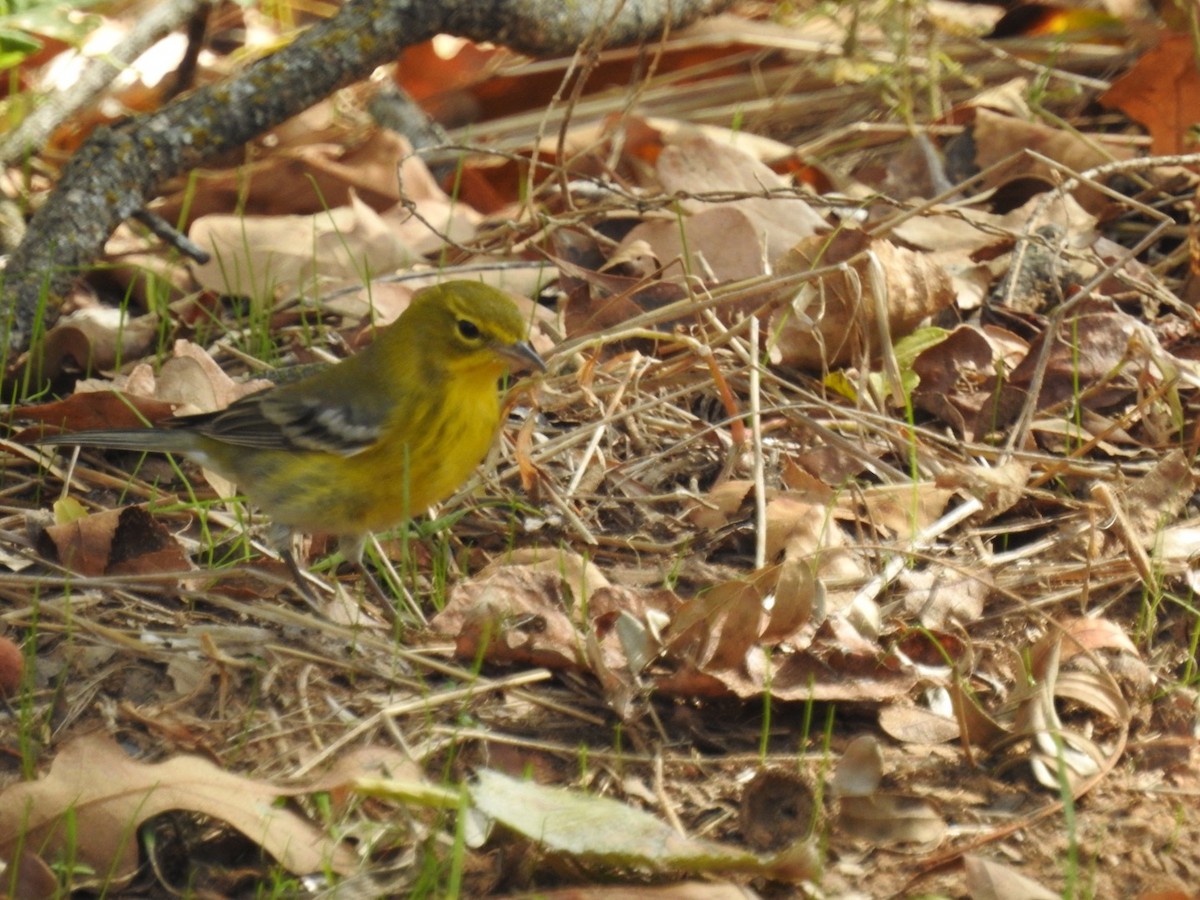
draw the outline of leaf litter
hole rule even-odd
[[[75,886],[144,878],[136,826],[178,809],[192,813],[191,847],[220,845],[196,823],[222,820],[296,874],[357,872],[386,894],[406,891],[423,857],[445,860],[446,813],[504,824],[504,836],[481,827],[469,843],[471,896],[617,877],[635,883],[708,872],[742,883],[793,882],[813,896],[892,895],[908,885],[986,898],[1062,887],[1062,858],[1082,853],[1102,895],[1130,896],[1197,882],[1195,791],[1195,445],[1195,261],[1165,238],[1166,224],[1196,230],[1187,165],[1136,159],[1136,142],[1081,117],[1071,129],[1034,115],[1026,62],[989,48],[979,82],[946,77],[946,113],[916,139],[866,119],[883,90],[865,71],[802,49],[805,24],[724,18],[668,39],[660,71],[640,85],[636,115],[601,95],[555,104],[543,69],[504,52],[460,44],[453,55],[413,51],[398,77],[445,65],[451,90],[415,92],[444,110],[505,98],[504,112],[459,134],[452,196],[438,151],[412,155],[400,139],[326,103],[277,131],[272,149],[243,168],[210,171],[183,219],[220,262],[170,273],[169,333],[187,339],[159,369],[140,360],[164,319],[64,319],[47,338],[52,377],[98,371],[149,417],[228,403],[224,370],[254,371],[246,314],[266,317],[287,363],[341,355],[404,305],[413,283],[392,273],[431,258],[543,301],[534,340],[557,349],[552,376],[518,388],[512,421],[479,481],[438,511],[454,527],[381,542],[431,619],[395,639],[352,611],[325,619],[291,609],[267,562],[245,563],[245,515],[223,486],[93,454],[39,477],[28,450],[10,456],[16,506],[6,525],[16,552],[43,568],[0,579],[13,604],[0,619],[24,650],[20,695],[54,733],[0,789],[0,809],[37,817],[0,822],[0,847],[22,846],[22,872],[76,854]],[[392,747],[385,774],[403,771],[404,790],[352,775],[309,782],[338,798],[338,826],[318,827],[317,805],[278,782]],[[769,47],[758,74],[713,79],[704,110],[688,108],[679,84],[697,47],[726,64]],[[1096,92],[1114,49],[1081,44],[1039,71]],[[16,412],[67,428],[109,420],[98,394]],[[125,530],[176,547],[137,570],[113,567],[107,540]],[[35,510],[62,480],[97,513],[49,526]],[[935,139],[948,171],[965,162],[980,176],[944,192],[925,151]],[[93,518],[100,523],[99,551],[44,550]],[[728,96],[769,139],[725,130]],[[763,820],[777,821],[787,849],[764,855]],[[884,39],[867,27],[861,63],[881,64]],[[163,506],[199,493],[204,511],[163,515]],[[134,270],[136,239],[124,249],[135,304],[146,289]],[[79,287],[81,311],[106,292],[94,278]],[[202,875],[219,892],[235,883],[218,863]],[[166,219],[181,220],[183,191],[160,201]],[[147,761],[85,735],[102,728]],[[115,774],[106,784],[73,781],[97,766]],[[983,65],[973,44],[955,46],[964,67]],[[610,51],[600,65],[629,66],[627,51]],[[76,846],[54,843],[67,816]],[[1146,124],[1159,144],[1172,118]],[[501,863],[532,848],[536,864]],[[1105,169],[1140,183],[1138,196]]]

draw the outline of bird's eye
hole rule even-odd
[[[457,320],[457,328],[461,337],[468,340],[477,340],[480,336],[480,331],[478,327],[474,322],[464,319]]]

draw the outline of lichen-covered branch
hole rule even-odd
[[[608,44],[625,44],[646,40],[726,7],[731,0],[395,0],[349,0],[334,17],[310,28],[277,53],[263,58],[232,79],[188,95],[154,113],[96,132],[65,168],[59,185],[34,217],[24,240],[12,255],[4,277],[0,314],[10,361],[29,348],[31,337],[57,316],[58,303],[76,275],[96,259],[114,228],[150,201],[157,186],[243,144],[395,58],[403,48],[442,33],[498,42],[534,55],[569,53],[598,37]]]

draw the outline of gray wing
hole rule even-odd
[[[371,447],[380,438],[386,419],[386,410],[362,393],[333,402],[296,390],[290,385],[270,389],[245,397],[219,412],[180,418],[169,423],[169,427],[188,429],[235,446],[260,449],[319,451],[344,456],[353,456]]]

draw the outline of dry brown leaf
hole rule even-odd
[[[62,895],[62,888],[56,875],[49,865],[29,847],[22,847],[15,858],[5,860],[6,864],[4,875],[13,900],[50,900]]]
[[[1033,234],[1041,237],[1041,241],[1031,241],[1030,246],[1046,246],[1060,252],[1069,249],[1079,251],[1094,247],[1099,238],[1096,228],[1098,221],[1097,215],[1087,209],[1071,195],[1057,193],[1048,198],[1036,194],[1002,216],[997,223],[998,229],[1014,237]],[[1003,269],[1020,262],[1020,256],[1010,256],[999,261]],[[1071,267],[1085,266],[1085,259],[1077,257],[1070,260]],[[1058,266],[1067,261],[1060,256],[1051,260]]]
[[[728,692],[745,698],[768,690],[778,699],[886,698],[911,686],[914,675],[912,667],[882,660],[877,642],[863,637],[857,628],[838,616],[827,619],[819,645],[810,620],[814,606],[824,606],[825,593],[815,579],[811,562],[787,555],[783,564],[765,568],[748,577],[721,583],[679,606],[666,633],[667,658],[676,671],[659,679],[659,689],[669,693],[710,695]],[[810,648],[808,653],[775,653],[775,646],[782,643]]]
[[[332,296],[322,301],[322,309],[331,314],[339,316],[346,322],[370,322],[375,327],[383,326],[395,320],[408,306],[417,290],[434,280],[413,279],[400,282],[377,280],[358,289],[347,288],[333,292]]]
[[[820,371],[848,363],[868,350],[870,359],[878,358],[880,345],[896,341],[908,334],[919,322],[954,303],[955,292],[946,271],[926,256],[848,228],[831,237],[818,236],[801,241],[777,262],[776,275],[806,272],[815,268],[843,264],[843,268],[800,286],[772,316],[767,332],[772,337],[767,348],[773,363]],[[887,330],[881,329],[881,315],[885,318]],[[878,268],[871,265],[871,256],[878,261]],[[882,283],[871,271],[882,273]]]
[[[743,149],[699,131],[687,130],[666,136],[655,168],[664,192],[684,198],[678,202],[685,215],[644,221],[627,234],[611,257],[617,259],[631,258],[635,246],[653,258],[652,267],[664,267],[666,277],[677,282],[695,276],[709,283],[723,283],[751,278],[771,271],[773,263],[801,239],[828,230],[825,220],[804,200],[794,196],[736,196],[788,192],[789,183]],[[735,195],[727,199],[697,199],[697,195]]]
[[[371,207],[352,196],[351,204],[306,216],[246,216],[219,214],[202,217],[193,224],[188,237],[211,254],[211,260],[194,268],[195,277],[202,286],[219,294],[246,297],[259,304],[270,304],[278,298],[311,291],[332,283],[363,283],[372,277],[406,266],[417,255]]]
[[[1059,654],[1059,664],[1079,663],[1078,670],[1059,672],[1055,695],[1066,697],[1070,696],[1115,721],[1129,723],[1132,712],[1115,677],[1118,673],[1125,685],[1147,690],[1156,682],[1155,676],[1143,660],[1139,651],[1123,627],[1107,618],[1079,617],[1062,622],[1062,644]],[[1094,671],[1090,652],[1109,651],[1099,657],[1108,667],[1105,672]],[[1033,657],[1035,664],[1039,663],[1044,641],[1034,646]]]
[[[59,562],[69,570],[87,576],[114,574],[155,574],[166,571],[176,572],[193,569],[191,559],[169,530],[143,506],[132,506],[119,509],[107,510],[62,524],[48,526],[44,532]]]
[[[515,549],[494,561],[480,571],[477,578],[485,578],[508,567],[521,567],[533,572],[559,576],[568,588],[572,605],[581,604],[589,608],[594,594],[598,591],[611,588],[611,582],[595,564],[578,553],[561,548],[530,547]]]
[[[1131,483],[1124,493],[1122,504],[1132,527],[1145,549],[1154,549],[1158,545],[1163,528],[1176,520],[1195,491],[1196,477],[1191,468],[1188,457],[1182,450],[1174,449],[1158,460],[1149,472]]]
[[[828,488],[813,481],[814,488],[790,491],[767,490],[767,526],[765,542],[766,559],[772,562],[778,560],[800,562],[809,567],[810,575],[803,576],[804,583],[811,583],[811,575],[853,578],[863,575],[862,568],[849,559],[843,549],[849,545],[833,517],[828,503],[835,496]],[[731,480],[721,484],[695,502],[687,514],[690,521],[698,527],[717,532],[751,515],[749,504],[753,485],[751,481]],[[800,575],[796,572],[788,583],[790,589],[798,588]],[[793,591],[787,599],[798,599]]]
[[[760,639],[767,644],[777,644],[789,639],[810,622],[815,608],[821,607],[823,612],[823,589],[810,563],[796,558],[786,558],[781,565],[768,615],[768,620]]]
[[[620,615],[631,615],[644,622],[648,616],[662,614],[671,615],[682,605],[682,601],[673,591],[663,588],[639,588],[617,584],[597,588],[587,599],[586,603],[589,615],[598,630],[603,629]]]
[[[1081,386],[1086,386],[1086,405],[1101,408],[1135,395],[1135,379],[1147,372],[1158,372],[1152,355],[1158,352],[1158,341],[1147,326],[1124,312],[1102,310],[1083,312],[1063,323],[1054,335],[1044,331],[1033,341],[1025,357],[1000,387],[991,406],[981,409],[977,422],[968,425],[975,434],[983,434],[1007,425],[1030,400],[1029,393],[1035,379],[1041,374],[1041,389],[1036,399],[1036,408],[1040,410],[1052,406],[1066,408],[1081,400]],[[1041,364],[1042,346],[1048,339],[1053,341],[1044,369]]]
[[[663,188],[669,194],[695,194],[737,192],[757,194],[788,189],[790,184],[744,149],[701,132],[687,130],[667,137],[666,144],[658,160],[656,170]],[[722,207],[735,209],[743,213],[752,226],[756,237],[753,246],[759,257],[770,263],[778,259],[800,240],[828,230],[827,222],[804,200],[798,197],[748,197],[722,203]],[[694,214],[711,207],[711,201],[692,197],[681,200],[683,208]],[[730,141],[740,139],[735,134]]]
[[[807,568],[807,573],[792,572],[786,587],[805,591],[785,595],[786,601],[805,603],[807,612],[814,614],[817,621],[846,612],[856,595],[856,589],[844,587],[838,590],[827,590],[824,584],[861,585],[871,574],[860,550],[846,535],[825,503],[814,501],[810,494],[786,491],[771,499],[767,506],[766,552],[768,560],[782,559],[784,563],[795,563]],[[793,618],[798,609],[793,607],[791,612],[781,611],[778,623]],[[871,602],[872,612],[878,612]]]
[[[579,886],[557,890],[538,890],[535,894],[525,895],[524,900],[754,900],[758,895],[750,893],[748,888],[740,884],[685,881],[678,881],[665,888],[647,885],[611,885]],[[510,900],[522,900],[521,896],[512,895]]]
[[[72,419],[62,422],[73,430],[82,430],[87,427],[125,427],[145,424],[139,417],[120,413],[120,406],[129,402],[152,423],[162,418],[163,404],[170,404],[172,413],[184,415],[223,408],[235,400],[268,387],[272,383],[264,379],[232,380],[220,367],[206,350],[190,341],[177,340],[172,348],[172,357],[164,362],[158,375],[152,366],[142,363],[111,380],[87,379],[76,383],[75,394],[80,396],[78,403],[81,411],[86,410],[88,404],[95,404],[104,410],[104,417],[92,416],[76,419],[73,397],[59,403],[22,408],[22,417],[54,422],[53,410],[60,408],[71,411]],[[112,397],[100,397],[95,394],[106,394]]]
[[[567,587],[557,574],[510,566],[497,569],[486,577],[458,583],[452,588],[447,604],[430,623],[431,629],[455,637],[456,653],[462,658],[500,663],[519,663],[550,668],[583,668],[583,634],[567,615]]]
[[[1100,673],[1074,671],[1076,672],[1060,672],[1054,684],[1056,698],[1072,700],[1097,712],[1114,721],[1128,721],[1130,714],[1130,707],[1111,677]]]
[[[144,395],[131,395],[111,389],[103,392],[77,392],[61,400],[30,406],[18,407],[12,411],[14,418],[39,422],[60,428],[65,431],[78,431],[107,428],[141,427],[147,422],[155,423],[173,414],[173,405]]]
[[[261,379],[236,382],[221,369],[206,350],[186,340],[177,340],[173,348],[173,356],[164,362],[157,376],[150,364],[138,364],[129,373],[108,381],[93,379],[77,382],[74,395],[59,403],[21,409],[22,416],[61,425],[71,431],[91,428],[139,427],[160,422],[170,414],[184,415],[221,409],[238,399],[270,386],[271,382]],[[205,478],[221,497],[230,497],[236,494],[235,485],[206,468]]]
[[[878,846],[892,846],[909,844],[936,845],[946,834],[946,823],[929,802],[910,796],[878,793],[867,796],[847,796],[840,800],[837,820],[840,828],[853,837]]]
[[[1165,33],[1157,47],[1144,54],[1132,68],[1119,77],[1099,99],[1105,106],[1122,110],[1132,119],[1144,125],[1151,135],[1153,155],[1169,155],[1195,152],[1196,142],[1190,131],[1200,119],[1200,75],[1196,68],[1194,39],[1191,35]]]
[[[992,588],[990,571],[983,571],[978,574],[964,572],[959,568],[934,563],[924,569],[906,571],[898,578],[898,585],[902,590],[896,592],[896,599],[907,616],[919,621],[926,629],[943,630],[954,624],[965,625],[974,621],[982,614],[985,602]]]
[[[961,262],[983,250],[1012,240],[1003,236],[1003,219],[994,213],[969,207],[939,212],[940,207],[934,207],[928,214],[907,218],[890,231],[911,248],[928,252],[945,254],[949,260],[957,256]]]
[[[977,167],[989,171],[983,183],[994,188],[1015,179],[1037,179],[1045,182],[1047,189],[1063,180],[1061,173],[1030,157],[1025,151],[1031,150],[1062,164],[1067,170],[1078,173],[1117,159],[1131,158],[1132,154],[1128,147],[1115,144],[1099,148],[1095,140],[1064,129],[1054,128],[1039,122],[1027,121],[980,107],[975,112],[973,131]],[[1112,205],[1112,201],[1095,189],[1083,185],[1073,193],[1082,207],[1093,213],[1102,213]]]
[[[583,636],[583,654],[589,671],[599,682],[607,702],[623,721],[632,714],[634,701],[641,689],[637,679],[645,665],[657,651],[658,644],[639,622],[630,617],[617,620],[617,628],[612,632],[614,639],[607,647],[593,628]]]
[[[1013,760],[1013,764],[1028,764],[1037,780],[1050,790],[1060,790],[1063,778],[1074,791],[1105,766],[1105,754],[1096,741],[1079,730],[1064,728],[1055,700],[1070,699],[1106,717],[1124,730],[1129,727],[1131,712],[1118,684],[1108,671],[1095,668],[1090,657],[1078,654],[1085,666],[1066,672],[1061,671],[1065,648],[1076,641],[1066,636],[1074,629],[1068,625],[1067,633],[1056,631],[1044,636],[1029,652],[1032,683],[1019,685],[1008,705],[1014,709],[1010,734],[1000,742],[1004,744],[1025,740],[1031,744]],[[1077,629],[1080,644],[1094,640],[1106,646],[1111,640],[1122,646],[1129,639],[1116,637],[1117,630],[1104,627],[1094,629],[1087,625]]]
[[[970,744],[984,748],[992,748],[1007,735],[1005,728],[983,708],[976,694],[966,688],[957,676],[949,686],[949,691],[961,737]]]
[[[965,854],[963,859],[968,891],[972,900],[1009,900],[1019,897],[1023,900],[1058,900],[1061,895],[1044,887],[1031,879],[1018,873],[1008,866],[973,854]]]
[[[189,341],[177,340],[172,349],[172,356],[162,364],[156,380],[153,394],[155,398],[176,404],[176,415],[208,412],[225,408],[235,401],[269,387],[271,382],[265,379],[251,379],[234,382],[205,349]]]
[[[72,860],[108,877],[109,886],[126,883],[138,870],[137,828],[150,818],[174,809],[196,812],[225,822],[262,846],[289,871],[300,875],[330,869],[344,875],[356,869],[356,856],[350,848],[327,837],[321,830],[294,812],[274,805],[286,793],[264,782],[226,772],[208,760],[197,756],[178,756],[151,765],[132,759],[108,736],[94,735],[71,741],[60,749],[47,774],[38,780],[9,786],[0,796],[0,856],[10,857],[17,843],[33,848],[52,863],[68,852]]]
[[[767,525],[765,545],[767,559],[773,561],[784,557],[808,561],[820,574],[826,574],[831,555],[838,556],[849,545],[829,508],[819,496],[815,499],[803,492],[780,492],[768,497],[766,513]],[[851,570],[856,573],[862,570]]]
[[[15,695],[21,684],[24,668],[24,657],[19,647],[8,637],[0,635],[0,698],[7,698]]]
[[[1139,651],[1126,632],[1119,624],[1104,618],[1078,617],[1061,622],[1062,647],[1059,653],[1059,661],[1065,663],[1081,653],[1100,650],[1114,650],[1140,658]],[[1050,635],[1035,646],[1032,659],[1036,669],[1040,668],[1042,655],[1056,636]]]
[[[335,108],[338,101],[330,100],[284,123],[265,139],[281,145],[247,164],[227,169],[196,170],[186,186],[155,204],[153,210],[169,222],[179,222],[182,209],[187,208],[190,223],[205,215],[242,213],[255,216],[310,215],[349,204],[352,192],[377,211],[391,208],[402,200],[397,173],[412,150],[406,141],[395,133],[381,128],[350,135],[347,130],[347,118]]]
[[[687,513],[688,520],[698,528],[715,531],[727,526],[742,507],[743,502],[749,497],[754,485],[752,481],[732,479],[718,485],[704,495]],[[772,494],[768,490],[768,498]]]
[[[933,712],[927,709],[897,704],[883,708],[879,715],[879,723],[882,730],[891,737],[904,743],[926,745],[942,743],[956,739],[960,733],[959,725],[956,720]]]
[[[759,642],[761,625],[764,620],[764,601],[778,580],[779,567],[771,566],[740,579],[720,583],[680,606],[666,633],[667,647],[674,658],[685,660],[703,670],[718,673],[727,670],[744,670],[747,652]]]
[[[968,439],[976,439],[980,421],[990,428],[991,421],[987,414],[995,403],[999,374],[1015,368],[1028,352],[1028,343],[1009,333],[993,327],[983,328],[965,324],[957,327],[942,341],[919,354],[913,364],[913,370],[920,380],[912,398],[914,405],[934,415]]]
[[[390,208],[401,201],[404,197],[398,176],[410,157],[411,147],[406,139],[390,129],[380,129],[370,132],[359,142],[313,143],[311,135],[301,145],[282,151],[281,158],[290,159],[292,171],[302,170],[304,183],[313,185],[325,208],[341,206],[360,198],[372,208],[378,210]],[[244,208],[252,211],[254,206],[247,204]],[[417,160],[417,166],[424,169],[424,164]]]
[[[870,735],[862,735],[849,742],[833,771],[832,786],[838,797],[868,796],[875,793],[881,785],[883,777],[883,763],[881,750],[877,741]]]
[[[124,310],[111,307],[89,307],[62,318],[46,334],[41,354],[43,376],[49,379],[57,378],[70,365],[79,370],[93,372],[109,369],[118,364],[133,359],[139,359],[153,347],[159,333],[160,317],[154,313],[130,318]]]
[[[982,521],[988,521],[1001,515],[1016,505],[1025,494],[1032,469],[1029,463],[1015,458],[994,466],[949,464],[936,478],[939,486],[965,492],[983,502],[985,509],[979,514]]]
[[[630,254],[634,247],[642,247],[651,254],[654,264],[651,269],[663,268],[663,278],[680,282],[694,276],[711,285],[744,280],[765,274],[769,267],[762,236],[755,223],[745,212],[726,203],[685,217],[649,220],[635,227],[616,249],[615,255]]]
[[[521,549],[488,566],[472,580],[456,584],[445,607],[430,623],[434,629],[454,636],[460,657],[501,663],[522,662],[554,668],[577,668],[592,672],[603,684],[611,702],[618,706],[632,695],[634,678],[659,652],[658,632],[681,601],[669,590],[643,590],[612,585],[598,568],[578,554],[538,548]]]
[[[838,497],[839,507],[857,517],[861,516],[867,524],[894,540],[905,541],[931,525],[942,515],[954,492],[932,483],[915,481],[907,484],[870,486],[861,491],[840,493]]]
[[[798,562],[809,568],[807,573],[791,572],[785,585],[787,603],[804,603],[811,607],[818,579],[851,582],[865,578],[869,574],[835,519],[831,502],[835,495],[827,486],[814,482],[811,489],[783,491],[768,489],[765,552],[768,562]],[[697,502],[688,513],[689,520],[698,527],[717,531],[750,514],[748,504],[753,485],[750,481],[730,480],[716,487]],[[772,626],[772,631],[777,632],[781,622],[794,618],[798,610],[793,604],[781,609]],[[851,595],[845,594],[827,598],[826,612],[838,612]]]
[[[718,671],[703,670],[687,662],[688,656],[674,656],[675,670],[655,678],[656,690],[665,695],[689,698],[733,696],[744,699],[760,697],[767,691],[774,700],[803,702],[813,701],[881,702],[907,695],[919,681],[914,668],[894,657],[883,654],[877,644],[861,639],[850,626],[831,618],[818,631],[818,635],[805,651],[772,656],[759,647],[750,648],[743,667]],[[855,641],[851,647],[842,637]]]

